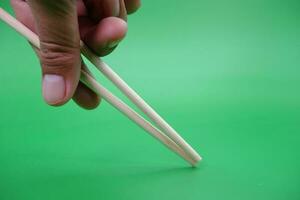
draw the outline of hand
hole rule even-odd
[[[80,44],[79,46],[80,37],[98,56],[104,56],[112,52],[121,40],[125,37],[127,30],[127,22],[126,24],[127,12],[132,13],[138,9],[140,5],[140,0],[41,0],[11,0],[17,19],[34,32],[38,34],[40,39],[41,49],[39,50],[35,49],[41,64],[43,77],[42,84],[43,96],[46,102],[50,105],[57,106],[62,105],[72,98],[80,106],[87,109],[92,109],[98,106],[100,99],[96,94],[79,81],[80,75],[80,71],[84,64],[80,56]]]

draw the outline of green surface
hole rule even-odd
[[[167,150],[138,127],[105,102],[96,111],[83,111],[72,102],[62,108],[53,108],[44,104],[40,92],[40,71],[37,60],[26,42],[12,30],[0,22],[0,95],[1,116],[0,125],[0,200],[37,200],[88,199],[149,200],[157,199],[190,200],[218,200],[222,199],[239,200],[300,200],[300,11],[299,0],[209,1],[175,1],[145,0],[142,9],[129,19],[129,35],[116,52],[105,59],[113,68],[166,118],[201,154],[204,158],[198,169],[191,169],[179,158]],[[101,82],[116,93],[116,89],[100,76]],[[0,5],[9,10],[7,0],[1,0]]]

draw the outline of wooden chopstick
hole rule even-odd
[[[133,110],[126,104],[116,97],[104,87],[100,84],[91,76],[86,72],[82,70],[81,73],[81,81],[83,82],[96,93],[101,96],[101,97],[107,101],[121,112],[145,130],[167,147],[176,153],[188,162],[193,166],[197,166],[197,162],[196,162],[192,159],[173,141],[168,137],[162,133],[159,129],[156,128],[150,123]]]
[[[160,129],[163,132],[170,138],[180,147],[196,162],[200,161],[202,159],[198,153],[174,130],[161,116],[157,114],[154,109],[141,98],[126,82],[105,63],[98,57],[81,41],[81,51],[84,56],[109,79],[121,90],[123,94],[127,96],[139,109],[143,111]]]
[[[170,149],[182,157],[194,167],[201,158],[194,149],[183,140],[178,133],[161,118],[151,107],[114,72],[111,68],[95,55],[81,42],[81,50],[83,55],[88,59],[106,76],[135,104],[152,120],[156,123],[160,130],[155,127],[118,98],[111,93],[94,79],[90,74],[82,70],[81,73],[81,80],[96,93],[102,97],[133,121],[143,128],[149,133]],[[0,7],[0,18],[22,35],[31,43],[39,49],[40,45],[38,36],[2,9]]]

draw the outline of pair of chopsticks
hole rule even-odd
[[[81,53],[100,71],[112,82],[142,111],[155,123],[157,128],[141,116],[121,100],[99,83],[93,78],[88,70],[87,71],[81,70],[81,75],[80,80],[96,93],[141,127],[171,150],[180,156],[193,166],[195,166],[202,159],[198,153],[159,115],[119,76],[106,64],[98,57],[80,40]],[[0,6],[0,19],[2,20],[22,35],[34,46],[39,49],[40,47],[40,42],[38,36],[4,10]]]

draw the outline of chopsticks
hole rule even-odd
[[[96,93],[141,127],[171,150],[179,155],[193,166],[195,166],[201,159],[200,155],[166,122],[163,118],[156,113],[154,109],[145,102],[124,80],[99,58],[80,40],[81,49],[81,53],[100,71],[112,82],[119,88],[121,92],[125,95],[148,117],[156,124],[157,128],[137,113],[121,100],[110,92],[93,78],[88,70],[87,71],[81,70],[81,76],[80,80]],[[1,8],[0,9],[0,18],[6,23],[26,38],[31,44],[37,48],[40,48],[40,45],[38,36],[13,17]]]

